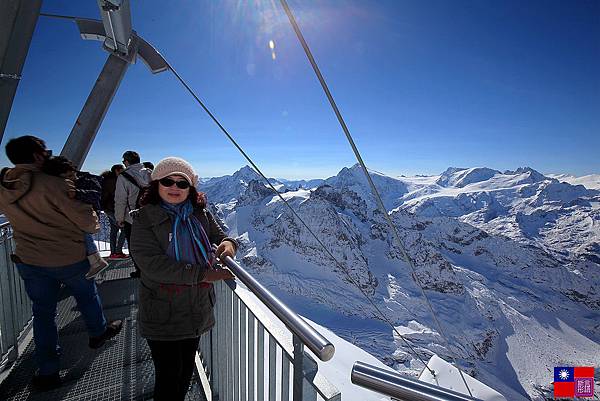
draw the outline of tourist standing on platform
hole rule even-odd
[[[33,136],[23,136],[9,141],[6,146],[6,155],[16,167],[3,169],[0,175],[0,207],[11,223],[16,244],[15,255],[10,255],[24,282],[26,291],[32,302],[34,339],[36,360],[40,372],[33,377],[33,385],[40,389],[46,390],[60,385],[58,332],[55,320],[60,287],[63,283],[71,292],[89,332],[89,346],[94,349],[102,346],[106,340],[118,334],[123,323],[119,320],[107,324],[94,280],[84,278],[90,267],[82,234],[98,232],[98,219],[91,206],[68,196],[74,191],[74,185],[70,180],[45,174],[41,170],[42,165],[51,155],[51,151],[46,149],[44,141]]]
[[[123,162],[126,167],[124,171],[118,175],[116,184],[115,195],[115,216],[118,226],[123,228],[130,249],[131,247],[131,229],[132,219],[129,212],[140,207],[138,200],[142,190],[147,187],[151,179],[151,171],[143,166],[138,153],[134,151],[126,151],[123,155]],[[135,271],[131,273],[131,277],[139,277],[139,269],[136,260],[132,257],[135,269]]]
[[[233,257],[237,248],[237,241],[226,236],[206,207],[206,197],[195,189],[198,179],[191,165],[181,158],[169,157],[160,161],[152,173],[152,181],[141,199],[142,206],[134,215],[132,233],[131,251],[141,270],[141,284],[139,288],[139,320],[141,336],[146,338],[150,348],[155,368],[154,401],[183,401],[187,392],[194,368],[194,363],[200,336],[214,325],[213,307],[215,299],[211,282],[233,278],[233,274],[227,269],[214,269],[215,258]],[[214,253],[211,247],[212,243],[219,244]]]
[[[110,171],[102,173],[103,180],[102,182],[101,207],[108,219],[110,224],[110,254],[109,259],[123,259],[128,257],[122,251],[125,239],[125,232],[117,224],[115,216],[115,192],[118,175],[126,168],[121,164],[117,164],[112,166]]]

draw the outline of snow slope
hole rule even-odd
[[[557,179],[561,182],[565,182],[574,185],[582,185],[589,189],[593,189],[600,190],[600,174],[589,175],[578,177],[566,174],[547,174],[548,177]]]

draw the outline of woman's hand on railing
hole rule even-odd
[[[235,248],[234,244],[230,241],[228,240],[224,240],[217,248],[215,251],[215,257],[221,260],[222,261],[224,261],[227,256],[231,257],[233,258],[235,254]]]
[[[234,274],[230,270],[225,268],[226,269],[208,269],[205,274],[204,279],[201,281],[204,282],[209,283],[222,280],[226,280],[235,279]]]

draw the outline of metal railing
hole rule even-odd
[[[333,344],[326,339],[258,282],[232,259],[228,257],[225,263],[249,291],[244,290],[232,280],[213,283],[216,296],[215,315],[216,323],[211,331],[201,337],[200,352],[204,371],[210,382],[210,397],[221,401],[240,400],[279,400],[283,401],[328,400],[341,400],[341,394],[318,370],[317,362],[304,350],[305,345],[323,362],[332,358],[335,351]]]
[[[27,295],[24,285],[10,256],[14,251],[13,231],[9,222],[0,224],[0,358],[0,373],[9,367],[19,356],[19,345],[29,328],[32,316],[31,302]]]
[[[470,397],[457,392],[404,376],[398,373],[383,369],[361,362],[356,362],[352,368],[351,377],[352,383],[388,396],[400,401],[482,401],[475,398]]]

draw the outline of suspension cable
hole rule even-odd
[[[404,342],[411,352],[425,367],[436,378],[436,374],[420,356],[410,343],[414,341],[403,336],[396,328],[391,321],[383,312],[360,285],[351,275],[344,265],[342,265],[326,246],[286,200],[278,191],[249,156],[208,108],[167,60],[163,55],[163,58],[169,69],[184,87],[202,108],[221,131],[251,165],[263,180],[293,214],[297,218],[345,275],[350,282],[354,285],[367,300],[375,310],[381,319],[387,323],[400,339]],[[40,13],[41,16],[53,18],[73,20],[81,18],[78,17],[52,14]],[[399,301],[395,301],[410,313],[412,316],[417,317],[409,309]],[[434,354],[436,353],[426,347],[420,346]]]
[[[472,394],[461,369],[458,365],[450,347],[448,339],[427,295],[420,280],[417,275],[414,263],[408,254],[400,237],[396,227],[393,223],[384,205],[381,197],[373,182],[365,164],[333,97],[305,39],[286,0],[280,0],[283,7],[302,47],[322,87],[352,149],[368,181],[369,185],[378,205],[385,217],[400,248],[402,254],[405,260],[410,266],[414,280],[420,288],[423,296],[429,308],[440,333],[444,339],[455,365],[459,371],[462,379],[470,395]]]

